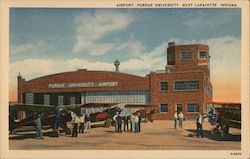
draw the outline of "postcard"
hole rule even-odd
[[[1,144],[1,158],[8,158],[249,158],[249,20],[249,1],[179,1],[175,0],[169,1],[154,0],[150,1],[65,1],[17,0],[1,1],[1,65]]]

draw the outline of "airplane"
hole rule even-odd
[[[211,134],[214,135],[218,134],[223,138],[229,134],[229,130],[230,126],[232,128],[241,129],[241,103],[237,103],[221,102],[212,102],[207,104],[211,107],[211,110],[215,110],[217,112],[210,115],[209,116],[210,118],[214,116],[214,120],[210,119],[209,121],[211,124],[216,126],[211,129]]]
[[[25,104],[21,103],[19,104],[15,104],[11,106],[9,106],[9,113],[10,111],[9,120],[9,130],[10,134],[16,130],[20,129],[22,127],[23,129],[20,130],[26,131],[24,130],[35,130],[33,126],[34,126],[35,114],[40,113],[42,114],[42,116],[41,120],[43,129],[49,129],[54,127],[54,123],[56,119],[56,117],[55,112],[61,108],[63,107],[59,107],[51,105],[29,104]],[[69,113],[65,112],[62,115],[61,122],[61,126],[67,134],[70,134],[70,129],[67,128],[67,126],[66,122],[71,121],[71,116]],[[25,112],[26,116],[25,118],[19,121],[20,120],[14,120],[15,117],[13,116],[14,112],[18,112],[16,111],[21,111]],[[25,127],[29,127],[29,129],[25,129]],[[65,106],[66,109],[69,106]]]
[[[41,120],[43,129],[47,129],[54,128],[54,126],[56,118],[56,111],[60,111],[62,112],[61,123],[60,125],[63,129],[66,134],[70,134],[71,132],[69,128],[67,126],[67,122],[69,122],[72,120],[71,115],[68,111],[79,112],[76,114],[80,115],[79,111],[83,108],[86,110],[86,109],[91,110],[92,108],[92,111],[88,112],[90,114],[91,122],[106,121],[104,125],[105,127],[109,127],[110,125],[110,120],[107,120],[111,118],[112,118],[114,114],[118,111],[118,112],[122,111],[120,108],[115,106],[118,103],[89,103],[85,104],[63,105],[57,106],[51,105],[31,104],[27,104],[19,103],[21,104],[16,104],[9,106],[9,113],[10,111],[9,120],[9,130],[10,134],[14,132],[14,131],[18,131],[18,129],[29,126],[30,127],[35,125],[34,118],[36,113],[40,113],[43,115],[42,116]],[[24,111],[27,115],[27,117],[19,121],[18,120],[14,120],[13,114],[15,114],[12,112],[16,112],[19,111]],[[33,129],[26,129],[27,131],[31,130],[35,130],[33,126]],[[97,111],[93,110],[97,108]],[[21,130],[25,131],[25,128]]]

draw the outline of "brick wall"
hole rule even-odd
[[[51,75],[35,79],[21,83],[22,92],[32,92],[36,93],[49,92],[76,92],[95,91],[99,91],[122,90],[149,90],[149,85],[148,76],[144,77],[137,76],[121,73],[110,72],[102,71],[91,71],[79,70],[81,71],[68,72]],[[104,87],[91,87],[71,88],[49,88],[48,86],[49,84],[66,83],[84,83],[87,82],[118,82],[118,86]]]
[[[189,73],[171,73],[159,74],[153,73],[150,75],[151,87],[151,104],[156,105],[155,107],[158,113],[154,115],[155,120],[156,119],[172,119],[175,110],[176,104],[182,104],[183,108],[183,113],[186,118],[192,118],[198,114],[192,113],[186,113],[186,107],[187,103],[196,103],[200,105],[200,112],[202,112],[203,111],[204,97],[205,96],[204,91],[204,85],[205,83],[204,78],[205,74],[202,72],[191,72]],[[174,81],[177,80],[198,80],[199,82],[199,90],[197,91],[174,91]],[[168,83],[168,90],[166,91],[160,91],[160,82],[162,82],[163,81],[167,81]],[[168,113],[160,113],[159,109],[160,105],[161,104],[168,104]]]

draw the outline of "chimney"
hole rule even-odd
[[[175,46],[175,42],[168,42],[168,47],[170,47]]]
[[[26,79],[22,78],[21,73],[20,75],[20,71],[17,77],[17,82],[18,90],[17,94],[18,93],[17,97],[18,95],[18,103],[23,103],[23,99],[22,95],[23,91],[23,87],[25,80]]]
[[[116,66],[115,72],[119,72],[119,68],[120,62],[117,58],[114,62],[115,68]]]

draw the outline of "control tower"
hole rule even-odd
[[[114,62],[115,68],[116,66],[115,72],[119,72],[119,68],[120,62],[117,58]]]

